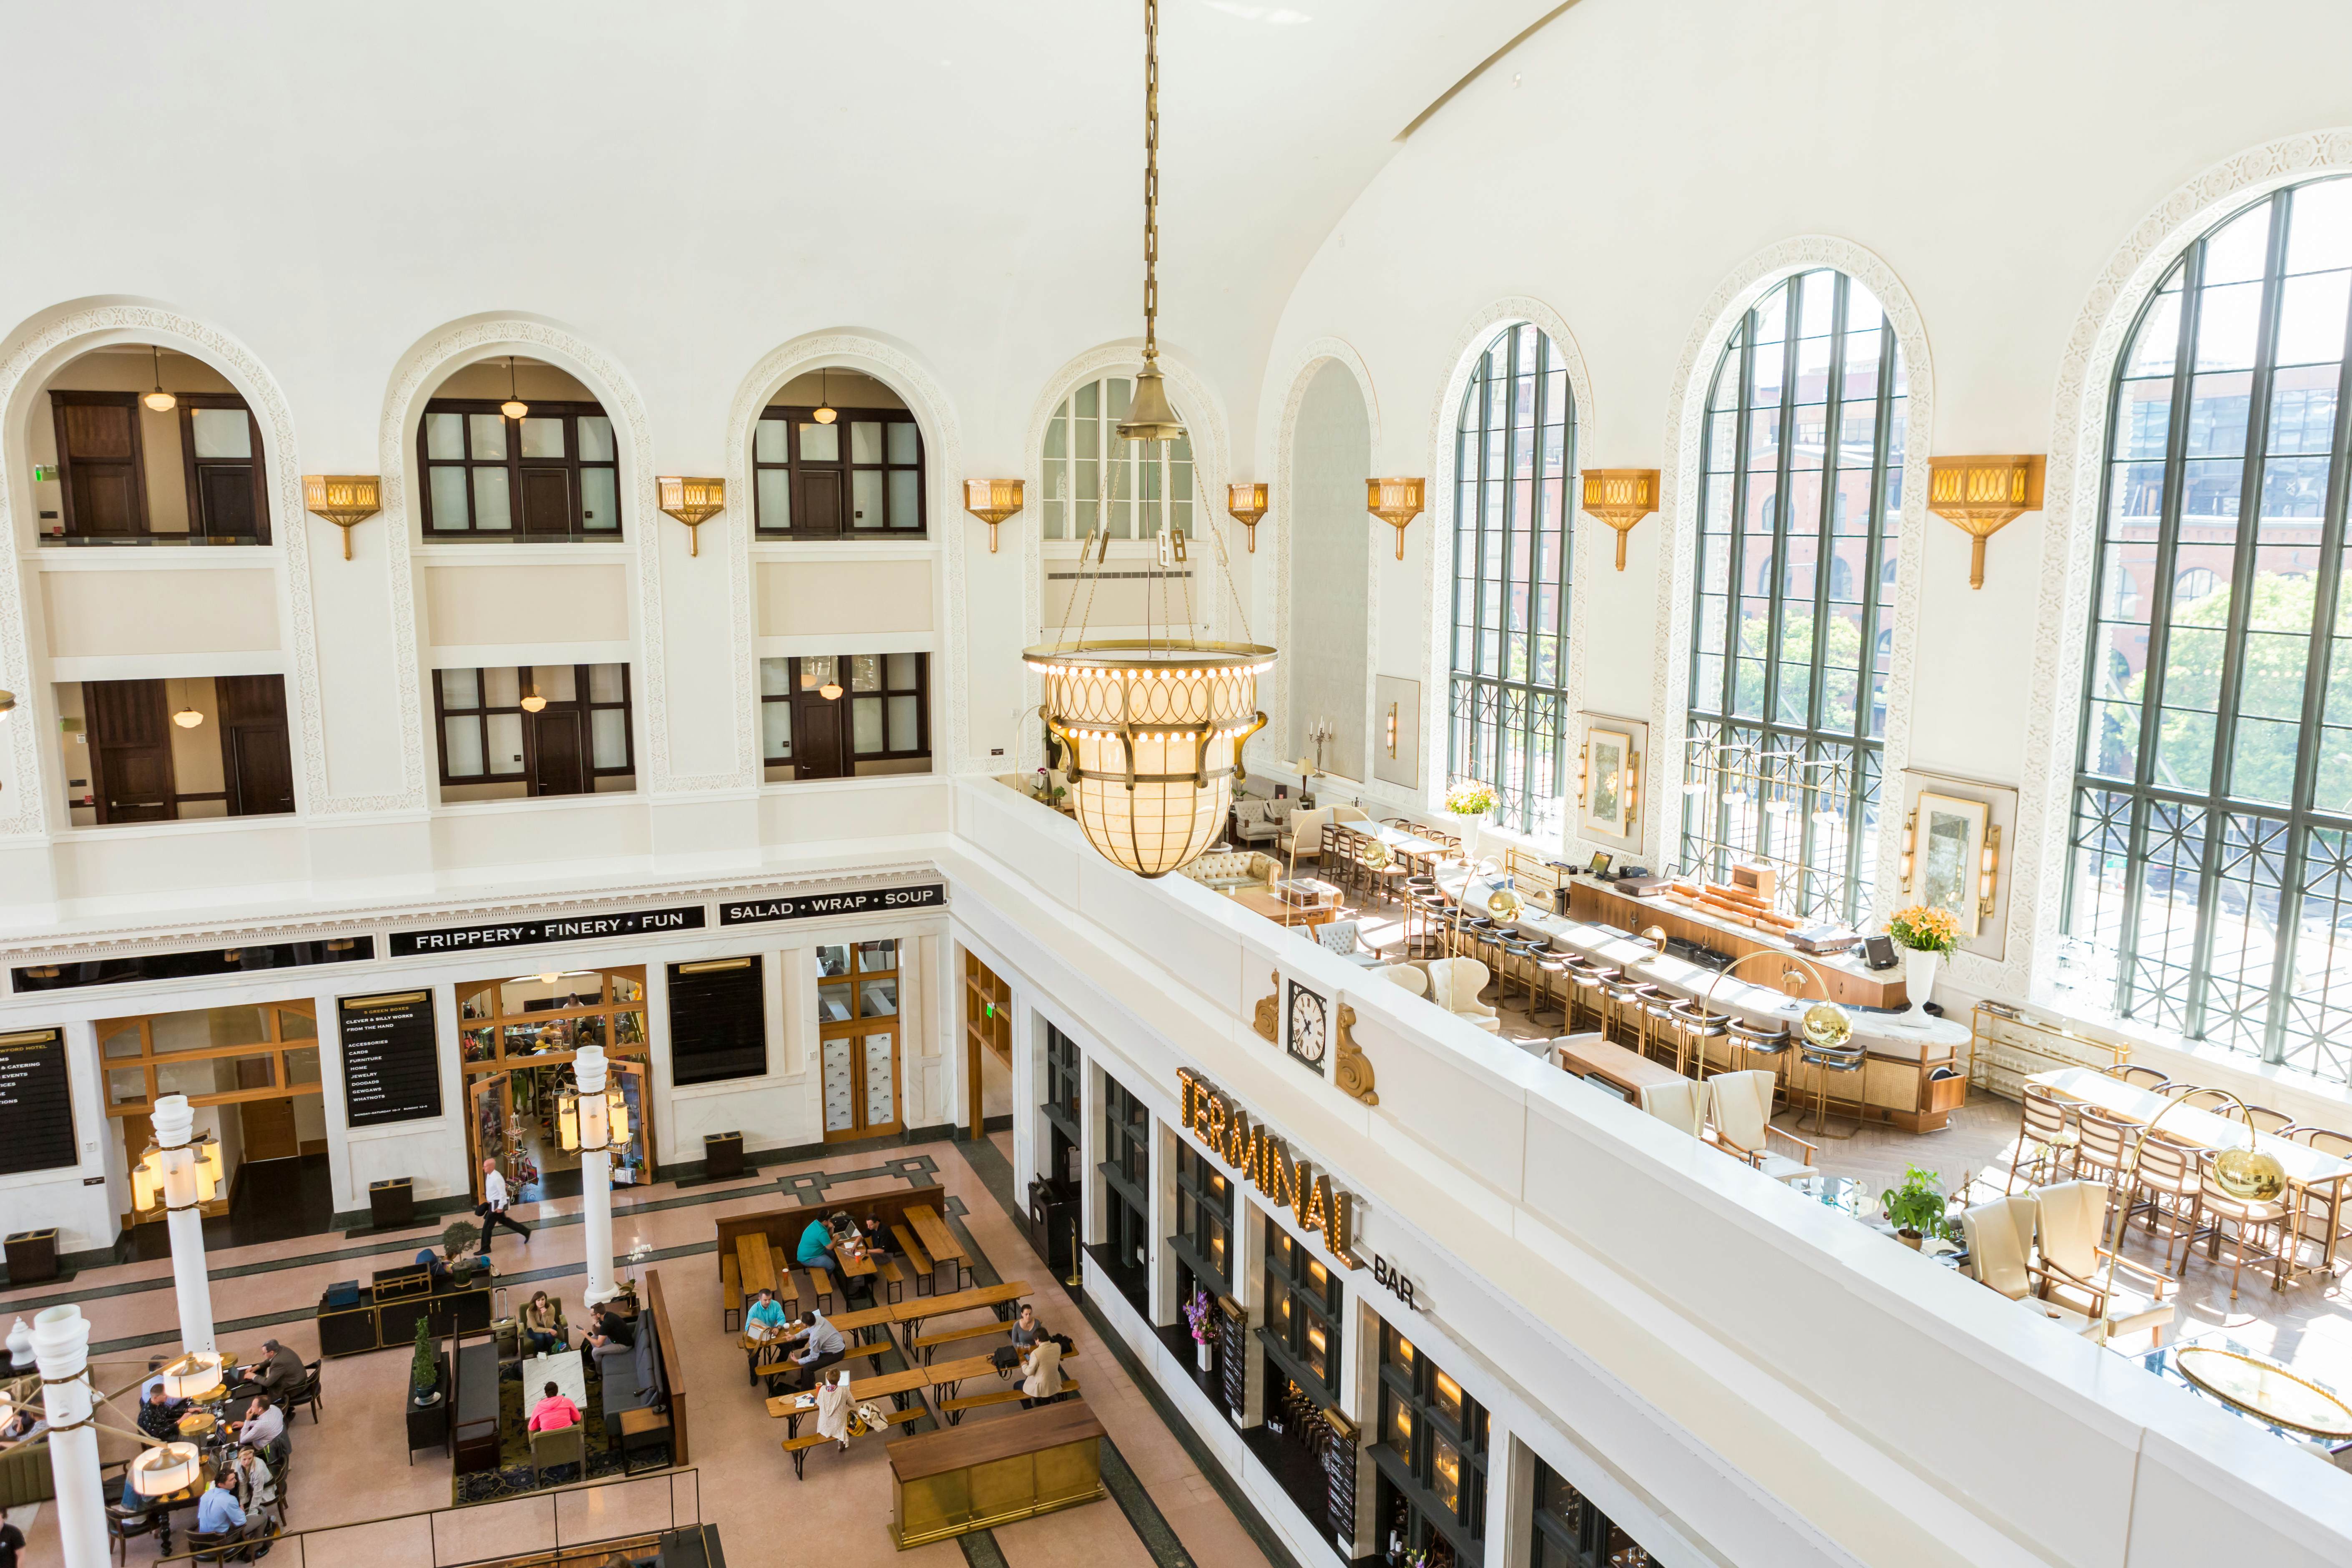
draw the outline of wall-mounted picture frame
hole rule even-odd
[[[1624,837],[1630,830],[1632,801],[1628,786],[1629,762],[1633,753],[1632,735],[1621,730],[1594,727],[1587,731],[1587,810],[1592,825],[1612,837]]]
[[[1990,812],[1987,804],[1923,789],[1917,799],[1912,830],[1915,895],[1920,902],[1948,910],[1956,918],[1963,942],[1978,936],[1980,924],[1980,879]]]
[[[1968,909],[1952,908],[1959,922],[1959,953],[2000,963],[2005,955],[2012,878],[2007,854],[2017,830],[2019,792],[2014,785],[1925,769],[1905,769],[1900,775],[1899,811],[1887,816],[1894,848],[1904,861],[1885,900],[1886,908],[1930,900],[1927,894],[1931,850],[1936,860],[1941,898],[1955,898],[1962,879],[1972,896],[1959,900]],[[1961,878],[1962,866],[1974,866],[1974,875]]]
[[[1643,805],[1649,793],[1647,773],[1648,725],[1643,720],[1587,711],[1578,714],[1580,733],[1572,763],[1576,771],[1569,784],[1574,809],[1574,836],[1591,845],[1605,845],[1626,858],[1639,858],[1643,826]]]

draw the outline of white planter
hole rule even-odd
[[[1941,956],[1937,952],[1906,948],[1905,955],[1906,994],[1912,1009],[1920,1009],[1930,999]]]
[[[1196,1358],[1199,1370],[1204,1373],[1213,1371],[1212,1342],[1196,1341]]]
[[[1492,813],[1475,816],[1457,815],[1454,818],[1460,826],[1465,861],[1475,865],[1478,857],[1478,846],[1481,828],[1492,820]]]

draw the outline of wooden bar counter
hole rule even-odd
[[[1082,1400],[1066,1397],[1061,1402],[1008,1416],[890,1441],[885,1446],[896,1488],[892,1535],[900,1551],[1097,1500],[1107,1495],[1100,1479],[1100,1441],[1106,1431]]]
[[[1659,899],[1636,899],[1581,877],[1570,885],[1570,915],[1576,920],[1612,925],[1636,934],[1654,924],[1673,937],[1740,959],[1752,952],[1794,953],[1820,970],[1830,987],[1826,999],[1851,1005],[1887,1008],[1904,1008],[1909,1000],[1900,967],[1881,977],[1851,955],[1828,956],[1805,954],[1759,931],[1713,919],[1685,904]],[[1770,983],[1768,970],[1753,964],[1741,973],[1753,982]],[[1801,994],[1818,996],[1820,988],[1808,982]]]

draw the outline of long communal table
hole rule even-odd
[[[826,1318],[827,1322],[848,1338],[864,1329],[905,1327],[900,1341],[902,1350],[909,1347],[924,1323],[932,1318],[983,1309],[1001,1310],[1032,1294],[1032,1288],[1025,1279],[934,1296],[907,1300]],[[791,1363],[759,1360],[761,1351],[777,1348],[777,1341],[759,1341],[746,1334],[739,1338],[739,1346],[748,1352],[753,1383],[761,1375],[784,1370]]]
[[[955,1399],[962,1381],[998,1375],[992,1356],[981,1355],[860,1377],[852,1375],[849,1385],[853,1400],[858,1403],[887,1396],[901,1409],[908,1395],[935,1393],[942,1402]],[[800,1418],[814,1415],[814,1394],[793,1393],[768,1397],[766,1404],[770,1416],[787,1421],[787,1439],[797,1436]]]

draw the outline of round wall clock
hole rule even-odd
[[[1319,1073],[1323,1072],[1328,1046],[1327,1003],[1323,997],[1294,981],[1289,986],[1289,1026],[1287,1048],[1292,1056]]]

